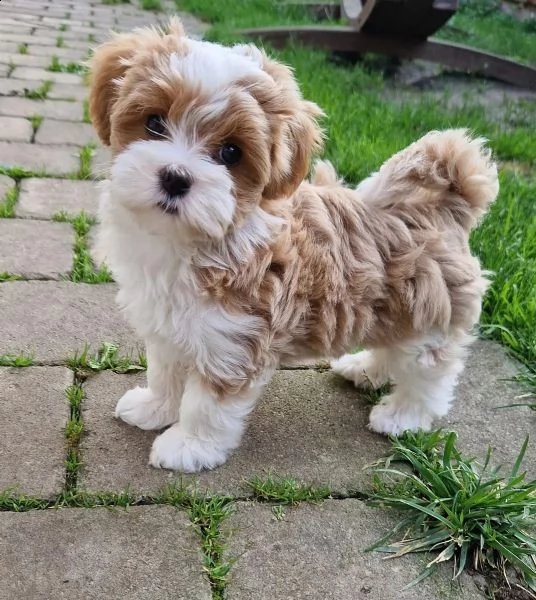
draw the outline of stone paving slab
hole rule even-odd
[[[0,175],[0,202],[4,198],[7,192],[14,187],[15,183],[15,181],[9,177],[2,175]]]
[[[78,84],[82,83],[82,79],[80,75],[72,73],[55,72],[33,67],[16,67],[11,74],[12,79],[21,79],[36,82],[41,82],[47,80],[59,83],[72,84]]]
[[[82,101],[87,98],[89,92],[87,87],[82,85],[74,85],[55,83],[52,87],[48,94],[48,98],[52,100],[62,100],[67,99],[73,101]],[[80,109],[79,105],[73,104],[79,108]]]
[[[4,142],[0,142],[0,165],[23,167],[31,171],[44,172],[50,175],[69,175],[78,172],[80,164],[77,147],[60,145],[52,147],[26,143]]]
[[[47,66],[49,65],[53,56],[57,56],[60,60],[68,62],[81,62],[87,58],[87,48],[68,48],[64,47],[60,48],[49,45],[43,46],[33,41],[33,38],[28,38],[28,55],[44,57],[48,59]]]
[[[74,234],[72,226],[67,223],[62,223],[16,219],[0,219],[0,272],[6,272],[19,275],[26,279],[57,279],[64,278],[72,269],[73,256]]]
[[[278,522],[269,506],[251,503],[238,503],[236,512],[224,525],[230,532],[225,558],[237,558],[230,575],[225,598],[229,600],[403,600],[481,600],[486,596],[479,591],[470,576],[464,574],[459,582],[452,582],[452,565],[448,565],[407,591],[402,589],[420,574],[426,563],[426,558],[418,554],[385,561],[380,553],[365,553],[364,549],[385,534],[390,524],[394,526],[394,518],[386,511],[368,507],[357,499],[329,500],[317,506],[303,504],[294,508],[285,508],[285,517]]]
[[[73,382],[72,372],[64,367],[29,367],[20,369],[0,367],[0,491],[16,485],[16,492],[45,497],[49,497],[60,492],[64,484],[65,472],[63,463],[65,454],[64,430],[69,414],[69,409],[64,390]],[[6,579],[0,575],[2,586],[0,597],[4,597]]]
[[[186,482],[196,482],[199,488],[242,496],[249,492],[243,481],[270,470],[280,475],[290,475],[311,483],[330,485],[335,492],[343,494],[357,490],[367,491],[372,475],[364,467],[385,455],[389,447],[387,439],[367,429],[369,407],[352,385],[331,373],[306,370],[279,371],[267,388],[260,403],[252,414],[242,445],[235,451],[226,464],[213,471],[182,478]],[[146,385],[144,375],[119,375],[104,371],[86,382],[86,398],[83,409],[86,431],[82,443],[85,467],[80,484],[89,490],[110,489],[120,491],[128,485],[137,492],[153,492],[174,477],[170,471],[155,470],[148,465],[150,449],[156,434],[131,427],[113,417],[116,402],[129,388]],[[460,432],[460,448],[483,459],[489,443],[497,449],[497,462],[513,463],[526,432],[533,430],[535,417],[525,409],[498,411],[491,409],[500,402],[513,402],[521,387],[501,380],[510,376],[515,365],[506,358],[502,349],[491,343],[478,342],[458,391],[458,399],[448,423],[438,422]],[[536,476],[536,444],[530,444],[524,466]],[[473,384],[478,379],[478,395]]]
[[[36,143],[45,144],[70,144],[83,146],[89,143],[94,143],[98,142],[98,137],[90,124],[84,123],[61,123],[61,130],[59,130],[57,121],[45,119],[37,132],[35,139]]]
[[[1,599],[50,599],[97,600],[127,598],[131,600],[211,600],[209,581],[204,578],[198,540],[185,514],[174,508],[160,506],[156,507],[132,507],[128,509],[65,509],[16,513],[0,513],[0,538],[9,552],[2,552],[0,560]]]
[[[55,214],[62,211],[72,214],[77,214],[82,211],[95,215],[98,208],[98,184],[92,181],[79,181],[63,179],[52,179],[28,178],[22,180],[20,193],[16,208],[16,216],[49,219]]]
[[[42,128],[49,119],[55,119],[69,121],[82,121],[83,117],[83,110],[82,106],[74,102],[47,100],[32,100],[27,98],[11,97],[0,97],[0,114],[4,115],[24,117],[29,117],[35,115],[40,115],[47,119],[41,126]],[[62,134],[66,124],[59,123],[52,121],[47,127],[55,130],[56,134],[53,144],[63,140],[63,134],[60,138],[57,127],[61,127]],[[87,89],[83,87],[84,93],[87,93]],[[65,140],[64,143],[70,143]],[[25,89],[29,89],[27,85]]]
[[[103,342],[113,342],[128,350],[137,347],[138,341],[119,313],[114,300],[117,288],[112,284],[95,285],[78,283],[46,281],[16,281],[0,283],[0,353],[24,351],[34,353],[36,360],[51,363],[61,363],[76,350],[82,350],[86,343],[97,349]]]
[[[8,73],[10,69],[10,66],[6,64],[0,64],[0,77],[7,77]]]
[[[0,53],[0,63],[5,64],[19,66],[24,66],[46,68],[50,63],[50,58],[35,55],[15,53],[7,54],[9,53]]]
[[[15,141],[30,142],[33,135],[33,127],[28,119],[17,117],[0,117],[0,140],[9,141]]]

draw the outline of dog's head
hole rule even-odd
[[[111,147],[114,157],[111,180],[113,199],[134,211],[151,213],[151,219],[173,219],[188,239],[217,239],[242,222],[253,209],[264,201],[290,195],[306,176],[312,154],[321,148],[322,134],[316,120],[322,111],[314,104],[303,100],[290,69],[266,56],[264,52],[250,45],[223,46],[187,38],[179,21],[173,18],[166,30],[144,29],[119,35],[96,49],[91,61],[90,113],[94,125],[102,141]]]

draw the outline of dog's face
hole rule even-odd
[[[264,201],[292,194],[306,175],[312,154],[320,148],[322,137],[315,118],[322,113],[316,105],[303,100],[291,72],[287,67],[267,58],[263,52],[251,46],[239,45],[231,48],[186,38],[178,21],[173,20],[167,32],[149,29],[118,36],[96,50],[91,63],[92,78],[90,108],[93,123],[102,141],[111,147],[114,157],[111,176],[112,200],[140,214],[153,224],[171,223],[186,240],[221,239],[229,229],[239,226],[253,209]]]

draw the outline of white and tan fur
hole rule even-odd
[[[228,48],[187,39],[178,20],[172,20],[167,30],[145,29],[117,36],[97,49],[92,59],[91,114],[95,129],[114,154],[110,180],[103,185],[100,212],[99,251],[119,283],[118,303],[148,347],[148,387],[130,390],[117,403],[116,416],[143,429],[169,428],[155,439],[150,458],[151,465],[190,472],[217,467],[239,445],[247,417],[280,362],[318,356],[343,356],[333,361],[333,369],[361,386],[394,382],[397,386],[371,412],[370,427],[378,432],[397,434],[406,429],[429,428],[434,419],[447,413],[458,376],[462,370],[471,327],[478,319],[486,281],[468,247],[468,233],[498,192],[497,173],[481,141],[460,130],[430,133],[389,160],[356,190],[344,186],[329,163],[317,163],[310,182],[305,180],[312,156],[321,149],[320,108],[303,99],[290,70],[250,45]],[[187,171],[192,185],[183,197],[164,195],[159,172],[168,167]],[[230,143],[242,149],[241,161],[231,167],[222,160],[221,147]],[[165,132],[156,136],[145,129],[149,114],[165,118]],[[355,355],[342,355],[358,345],[368,349]]]

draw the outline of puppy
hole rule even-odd
[[[111,147],[114,162],[101,196],[99,244],[101,257],[109,264],[120,289],[116,300],[147,346],[148,387],[131,389],[117,402],[116,416],[143,429],[169,428],[155,439],[150,456],[151,465],[190,473],[219,466],[239,444],[248,415],[280,362],[317,357],[338,357],[358,346],[368,349],[333,361],[333,369],[359,386],[378,386],[391,380],[395,389],[371,410],[370,428],[386,434],[431,427],[434,418],[446,415],[471,337],[467,331],[477,322],[486,281],[468,246],[468,233],[498,193],[497,171],[480,139],[470,139],[462,129],[430,133],[392,158],[356,190],[344,186],[328,163],[318,163],[310,182],[305,180],[312,156],[321,150],[320,108],[302,98],[291,70],[251,45],[224,46],[188,39],[176,19],[165,30],[143,29],[116,36],[96,50],[92,58],[90,106],[92,121],[102,141]]]

